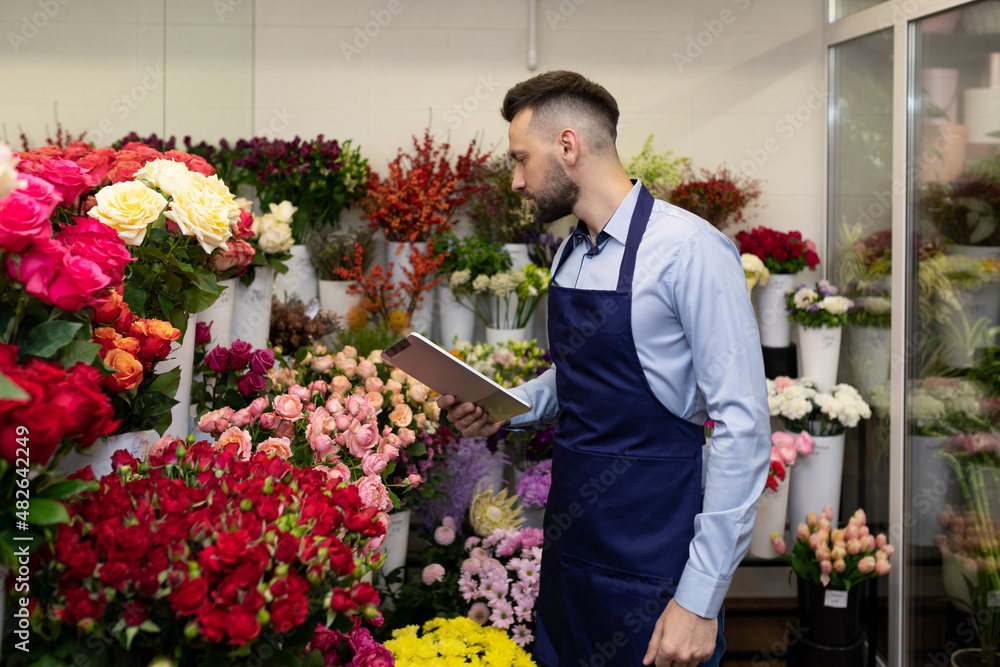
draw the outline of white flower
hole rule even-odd
[[[276,222],[265,229],[257,239],[262,251],[268,254],[274,254],[284,252],[290,249],[294,243],[294,239],[292,235],[291,226],[285,223]]]
[[[288,224],[292,223],[292,218],[294,214],[298,209],[297,207],[292,205],[291,201],[285,200],[278,204],[271,203],[269,206],[271,214],[280,222]]]
[[[462,269],[453,272],[449,279],[449,284],[452,289],[468,284],[468,283],[471,278],[471,270],[467,269]]]
[[[140,181],[170,197],[181,191],[188,190],[196,187],[196,182],[193,174],[184,163],[166,159],[157,159],[147,163],[135,173],[134,179]]]
[[[833,295],[835,296],[828,296],[822,299],[819,304],[820,308],[825,310],[833,315],[839,315],[847,312],[853,304],[851,300],[842,296]]]
[[[770,276],[770,272],[759,257],[751,253],[742,253],[741,260],[748,288],[751,288],[758,284],[763,285],[767,284]]]
[[[195,237],[206,253],[210,253],[218,247],[227,248],[225,243],[231,235],[229,212],[235,207],[210,190],[198,188],[179,192],[173,197],[165,216],[176,223],[184,235]]]
[[[0,199],[7,196],[8,194],[22,185],[23,181],[19,180],[16,168],[19,158],[12,153],[8,146],[4,144],[0,144]]]
[[[254,202],[243,197],[235,198],[236,205],[243,210],[249,213],[253,213],[253,208]]]
[[[795,307],[800,310],[806,309],[818,299],[818,294],[813,290],[804,286],[796,292],[793,298],[793,302]]]
[[[197,172],[191,172],[195,182],[195,186],[203,190],[211,193],[217,196],[227,209],[227,212],[230,224],[236,224],[240,218],[240,209],[233,194],[231,192],[226,184],[219,179],[217,175],[207,176]]]
[[[782,417],[793,420],[798,420],[803,418],[812,412],[813,405],[810,401],[804,398],[796,398],[785,402],[781,414]]]
[[[891,302],[889,298],[873,296],[871,297],[866,297],[864,301],[864,308],[869,312],[876,314],[883,314],[891,311]]]
[[[479,274],[481,275],[477,275],[472,284],[473,288],[476,292],[483,292],[489,289],[490,285],[490,277],[484,274]]]

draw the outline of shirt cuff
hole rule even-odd
[[[731,582],[730,580],[721,580],[698,571],[688,564],[683,571],[674,599],[681,607],[701,617],[711,619],[717,618]]]

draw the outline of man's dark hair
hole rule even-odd
[[[617,136],[617,124],[620,114],[616,100],[605,88],[574,72],[563,70],[557,70],[541,74],[513,86],[506,94],[501,109],[502,117],[509,123],[522,110],[529,109],[533,110],[532,125],[536,119],[546,116],[548,111],[554,111],[557,106],[566,108],[570,110],[584,112],[595,120],[610,137],[613,144]]]

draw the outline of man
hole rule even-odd
[[[770,457],[769,413],[759,337],[738,253],[733,243],[701,218],[654,198],[626,175],[615,147],[618,104],[604,88],[573,72],[553,71],[525,81],[508,90],[501,113],[509,123],[509,151],[516,163],[512,187],[526,198],[541,224],[572,214],[581,222],[555,258],[548,302],[548,330],[554,368],[516,390],[533,409],[508,423],[489,423],[481,408],[443,395],[438,403],[466,436],[490,435],[500,428],[537,428],[557,423],[538,605],[536,655],[548,667],[655,664],[659,667],[718,665],[723,651],[721,608],[733,572],[746,552]],[[710,417],[716,421],[710,455],[703,469],[703,423]]]

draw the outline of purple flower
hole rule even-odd
[[[551,483],[551,471],[552,459],[547,459],[525,470],[518,481],[516,487],[517,492],[523,506],[527,507],[544,506],[547,501]]]
[[[229,370],[230,349],[221,346],[217,346],[211,350],[206,354],[205,361],[213,372],[221,373]]]
[[[250,369],[255,372],[260,374],[264,374],[274,366],[275,359],[273,351],[268,348],[264,348],[255,351],[250,360]]]
[[[237,388],[246,397],[259,393],[265,390],[267,385],[266,379],[263,375],[250,371],[241,376],[237,382]]]
[[[253,345],[241,340],[235,340],[230,347],[230,368],[234,370],[241,370],[247,367],[254,352]]]

